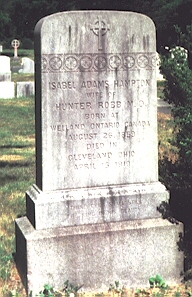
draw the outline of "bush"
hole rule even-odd
[[[188,60],[185,52],[182,48],[176,47],[169,56],[163,56],[161,59],[161,71],[166,79],[164,91],[164,96],[165,100],[172,104],[172,114],[174,118],[176,136],[174,139],[174,145],[176,145],[178,149],[178,158],[174,164],[170,164],[169,160],[164,160],[160,165],[160,175],[162,180],[174,194],[173,199],[177,200],[180,210],[182,205],[192,210],[192,71],[188,65]]]

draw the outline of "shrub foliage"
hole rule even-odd
[[[161,70],[166,80],[165,84],[164,93],[165,100],[172,104],[172,114],[174,118],[176,136],[174,139],[174,145],[176,145],[178,149],[178,157],[174,164],[165,160],[160,165],[160,175],[164,182],[175,195],[178,203],[186,206],[186,203],[192,207],[192,71],[189,67],[188,60],[185,50],[179,47],[174,47],[171,51],[169,55],[161,57]]]

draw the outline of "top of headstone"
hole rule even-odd
[[[40,33],[44,39],[49,38],[49,47],[42,48],[42,52],[51,53],[61,51],[62,47],[65,51],[67,48],[73,52],[85,52],[105,51],[107,46],[107,51],[116,52],[122,51],[122,42],[124,49],[131,51],[152,51],[156,50],[155,45],[156,40],[154,23],[150,18],[145,15],[133,12],[111,11],[71,11],[69,12],[63,12],[54,14],[41,19],[37,24],[35,30],[36,34]],[[58,32],[62,32],[66,34],[65,38],[60,38],[60,42],[55,42],[58,38]],[[143,44],[142,44],[137,40],[143,40]],[[104,40],[106,40],[107,44],[103,44]],[[102,36],[106,36],[106,38],[102,38]]]
[[[157,157],[156,88],[156,42],[155,27],[151,19],[144,15],[131,12],[107,11],[75,11],[54,14],[39,21],[35,29],[36,96],[37,177],[37,185],[45,191],[73,188],[119,185],[131,183],[154,182],[158,179]]]
[[[0,58],[0,73],[10,73],[10,57],[1,55]]]

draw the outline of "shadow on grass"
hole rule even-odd
[[[0,150],[1,148],[4,149],[10,149],[11,148],[12,149],[17,148],[22,149],[23,148],[32,147],[31,143],[27,143],[23,144],[14,144],[0,145]]]
[[[0,166],[1,168],[9,166],[10,167],[27,167],[31,165],[31,162],[27,161],[24,162],[18,161],[19,162],[15,161],[11,162],[9,161],[0,161]]]

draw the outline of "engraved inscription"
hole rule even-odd
[[[136,79],[132,78],[126,79],[121,75],[115,79],[104,79],[96,80],[86,75],[77,80],[73,79],[68,79],[49,81],[49,88],[54,94],[60,94],[56,92],[61,90],[63,95],[53,97],[53,111],[58,112],[61,118],[64,113],[64,118],[74,114],[77,110],[79,118],[76,122],[72,116],[73,122],[67,123],[60,121],[53,123],[49,126],[53,134],[63,134],[69,147],[77,149],[69,150],[66,156],[70,167],[76,171],[84,170],[113,169],[120,169],[129,168],[137,156],[135,150],[131,148],[132,139],[135,139],[142,129],[143,132],[152,125],[147,117],[134,119],[130,118],[130,112],[126,115],[125,111],[131,111],[145,108],[147,103],[141,96],[135,97],[134,94],[141,90],[141,93],[151,87],[151,79],[143,77]],[[118,70],[122,63],[122,57],[118,55],[109,55],[107,60],[104,55],[95,55],[92,61],[89,56],[85,55],[79,61],[82,69],[87,69],[92,67],[102,69],[110,67]],[[130,56],[126,56],[123,61],[125,67],[128,68],[134,67],[136,61]],[[147,66],[149,62],[145,58],[145,56],[140,55],[138,62],[141,68]],[[67,67],[70,68],[77,67],[77,59],[73,60],[70,54]],[[79,95],[76,94],[76,90],[80,90]],[[122,122],[122,115],[125,120]]]

